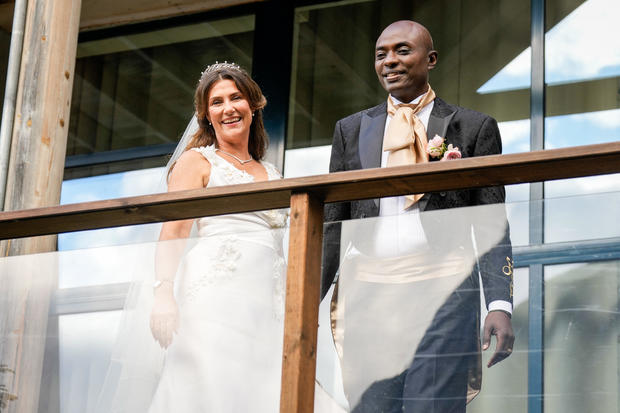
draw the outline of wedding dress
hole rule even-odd
[[[120,339],[113,360],[107,379],[99,398],[98,411],[114,412],[185,413],[208,412],[216,413],[253,412],[275,413],[279,412],[285,283],[285,263],[282,244],[287,217],[285,210],[271,210],[201,218],[196,221],[198,237],[183,258],[175,280],[175,296],[179,309],[179,327],[166,351],[157,346],[148,329],[145,307],[152,302],[152,290],[147,278],[128,301],[135,301],[135,308],[130,304],[126,306],[124,323],[121,327]],[[193,148],[212,164],[208,188],[219,186],[254,182],[253,176],[237,168],[217,154],[213,147]],[[263,161],[269,180],[281,179],[280,175],[273,165]],[[115,384],[113,390],[106,389],[111,381]]]
[[[180,316],[180,325],[166,354],[162,374],[150,408],[149,413],[178,412],[254,412],[277,413],[279,403],[282,348],[285,264],[282,248],[282,236],[287,217],[285,211],[271,210],[197,219],[199,241],[186,255],[177,278],[176,293]],[[254,182],[253,176],[237,168],[217,154],[213,147],[194,148],[212,164],[208,187]],[[269,180],[281,178],[273,165],[263,161]]]
[[[180,316],[180,325],[166,354],[162,374],[150,408],[149,413],[178,412],[254,412],[277,413],[279,404],[283,327],[284,285],[285,265],[282,248],[283,228],[286,222],[286,213],[280,210],[270,210],[197,219],[199,242],[186,254],[177,278],[176,293]],[[217,154],[213,147],[194,148],[212,164],[208,187],[254,182],[253,176],[237,168]],[[280,179],[280,175],[273,165],[263,161],[269,180]]]

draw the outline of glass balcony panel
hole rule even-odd
[[[545,290],[545,332],[544,373],[545,392],[550,397],[545,397],[544,409],[551,412],[560,411],[570,413],[592,411],[617,412],[619,408],[619,345],[620,329],[618,321],[619,307],[620,263],[617,259],[545,266],[544,270]],[[619,243],[616,237],[616,250]]]
[[[620,256],[620,228],[617,224],[618,192],[567,197],[535,202],[558,203],[567,213],[562,222],[569,234],[548,239],[544,245],[530,245],[527,235],[529,202],[521,202],[424,211],[329,223],[325,225],[327,248],[339,250],[337,283],[333,284],[321,304],[318,335],[316,411],[399,411],[430,399],[431,405],[445,412],[451,400],[473,398],[467,405],[467,412],[527,412],[529,398],[539,396],[528,393],[528,375],[537,368],[529,362],[539,350],[529,347],[538,340],[543,341],[545,411],[591,411],[599,400],[609,412],[618,408],[617,362],[618,342],[618,260]],[[492,338],[488,349],[480,352],[486,322],[490,322],[488,309],[504,309],[502,302],[511,294],[513,303],[511,323],[515,338],[510,357],[489,368],[498,339]],[[529,265],[546,264],[544,284],[531,284]],[[530,331],[530,316],[539,316],[543,310],[544,329]],[[592,209],[596,219],[582,219],[590,204],[610,205],[609,209]],[[530,302],[530,296],[544,292],[544,308]],[[373,200],[354,203],[350,210],[360,212]],[[323,262],[324,268],[336,268],[329,263],[333,253]],[[580,397],[584,400],[569,408],[569,401]],[[453,196],[447,192],[430,195],[445,198]],[[510,229],[508,243],[504,225],[507,220]],[[593,345],[596,349],[595,361],[589,350]],[[460,375],[456,388],[451,380]]]
[[[326,237],[340,226],[337,244],[341,255],[337,296],[333,286],[320,305],[317,363],[316,412],[352,411],[362,403],[412,401],[411,396],[392,396],[392,387],[427,377],[422,367],[413,377],[405,372],[419,358],[432,358],[437,352],[425,346],[436,337],[447,337],[459,346],[446,359],[467,357],[474,368],[467,383],[482,390],[467,406],[469,412],[525,412],[529,397],[527,380],[530,355],[530,313],[544,311],[545,327],[537,334],[544,339],[544,404],[549,411],[590,411],[592,406],[603,406],[606,412],[617,408],[618,299],[620,232],[613,210],[594,210],[597,215],[607,214],[607,219],[592,219],[586,227],[567,219],[565,224],[586,235],[555,238],[542,245],[529,245],[523,229],[530,224],[522,211],[530,208],[527,201],[391,215],[326,224]],[[130,403],[129,411],[147,411],[158,388],[167,385],[168,370],[180,370],[182,390],[213,401],[233,392],[233,402],[225,410],[256,411],[255,407],[267,403],[267,411],[277,411],[279,394],[286,239],[285,215],[261,211],[259,228],[237,217],[220,217],[226,225],[207,225],[189,239],[106,246],[0,258],[1,296],[1,391],[8,404],[19,410],[23,403],[34,403],[44,412],[111,412],[115,404]],[[153,340],[149,321],[154,298],[153,283],[170,256],[183,256],[174,282],[181,323],[166,353]],[[512,324],[515,340],[511,356],[487,369],[497,341],[493,338],[489,349],[478,354],[479,335],[487,313],[486,298],[505,291],[507,278],[514,280]],[[562,202],[563,208],[576,214],[592,203],[618,205],[618,193],[567,197],[536,202]],[[109,275],[114,282],[58,284],[69,266],[84,279]],[[544,285],[530,285],[528,265],[545,264]],[[544,290],[545,308],[530,308],[531,288]],[[184,360],[175,350],[196,339],[200,357],[189,350]],[[507,260],[505,221],[510,224],[513,265]],[[249,410],[241,405],[256,395],[247,381],[256,380],[260,394]],[[202,381],[216,365],[223,368],[212,383]],[[217,356],[208,360],[209,370],[199,368],[211,348]],[[431,195],[448,199],[455,194],[448,192]],[[443,371],[462,371],[461,366],[437,369]],[[197,369],[201,377],[187,381]],[[194,383],[200,383],[200,391],[192,391]],[[175,390],[175,404],[181,398]],[[202,323],[209,326],[204,334]]]
[[[617,237],[620,232],[620,219],[618,219],[618,207],[620,203],[620,192],[605,192],[579,196],[551,198],[545,200],[545,243],[566,242],[584,240],[592,240]],[[565,181],[565,187],[573,186],[572,191],[580,191],[579,186],[588,182],[584,179]],[[608,175],[599,177],[599,181],[608,181],[616,179],[617,175]],[[556,188],[560,189],[560,184],[556,183]]]
[[[1,392],[9,407],[24,412],[28,403],[38,403],[40,412],[184,411],[279,411],[286,263],[287,209],[203,218],[190,238],[103,246],[0,258],[0,306]]]
[[[58,235],[58,250],[67,252],[59,257],[60,272],[59,277],[59,288],[65,288],[125,282],[131,281],[131,271],[125,271],[127,263],[140,262],[131,258],[140,252],[142,244],[157,241],[161,228],[161,224],[147,224],[67,233]],[[155,168],[79,178],[63,181],[60,204],[70,204],[166,192],[165,167]],[[88,277],[84,277],[82,271],[85,265],[93,268]],[[106,264],[92,266],[91,262],[103,260]],[[119,248],[119,244],[126,244],[125,248]],[[109,256],[116,256],[111,260]]]

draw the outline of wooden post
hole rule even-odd
[[[308,192],[291,195],[290,232],[286,298],[286,304],[280,408],[280,413],[312,413],[314,404],[317,335],[321,269],[321,259],[323,224],[323,202]]]
[[[64,166],[81,6],[81,0],[30,0],[28,5],[16,105],[4,210],[8,211],[55,205],[59,203]],[[55,259],[46,259],[46,267],[26,265],[20,268],[18,274],[0,273],[2,296],[0,312],[5,315],[0,326],[0,337],[2,344],[0,351],[0,363],[8,366],[15,373],[0,378],[17,399],[9,403],[8,412],[32,413],[37,411],[45,346],[50,295],[57,286]],[[49,236],[3,242],[0,246],[0,257],[31,254],[27,257],[2,258],[6,263],[2,268],[16,267],[7,265],[18,258],[25,262],[41,261],[43,256],[34,254],[56,250],[56,236]]]
[[[28,5],[21,66],[16,105],[5,205],[5,211],[55,205],[59,203],[64,166],[77,42],[81,0],[57,0],[53,1],[31,0]],[[22,254],[41,251],[30,246],[24,249],[11,245],[11,252]]]

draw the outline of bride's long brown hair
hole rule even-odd
[[[250,128],[248,147],[250,155],[256,160],[263,159],[269,142],[267,133],[264,127],[263,116],[263,110],[267,102],[259,86],[243,69],[231,65],[224,67],[209,70],[209,68],[203,73],[195,91],[194,102],[195,112],[199,128],[185,147],[185,151],[197,147],[218,145],[214,128],[210,125],[207,117],[209,93],[216,82],[226,79],[233,81],[238,89],[247,100],[254,115]],[[173,163],[168,172],[168,177],[174,167]]]

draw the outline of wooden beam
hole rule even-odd
[[[95,0],[82,0],[80,27],[82,31],[150,21],[189,14],[197,13],[237,6],[265,1],[265,0],[177,0],[173,2],[169,0],[134,0],[130,1],[120,0],[109,0],[105,1]],[[14,0],[10,0],[6,3],[0,3],[0,29],[11,32],[14,4]]]
[[[288,259],[283,356],[280,413],[313,413],[314,401],[317,337],[321,267],[321,258],[323,223],[323,202],[314,195],[307,193],[295,193],[291,197],[289,254]]]
[[[215,215],[285,207],[289,206],[289,195],[294,192],[308,192],[316,194],[327,202],[332,202],[392,196],[418,192],[422,193],[498,185],[504,185],[615,173],[620,172],[620,142],[515,154],[479,157],[447,162],[436,162],[408,167],[371,169],[240,185],[116,199],[29,210],[0,213],[0,239],[7,239],[118,226],[158,222]]]
[[[130,1],[120,0],[109,0],[105,1],[93,0],[83,0],[82,13],[82,19],[80,23],[80,29],[85,30],[97,28],[115,26],[171,17],[176,16],[207,11],[258,2],[263,0],[177,0],[173,1],[167,0],[134,0]]]

